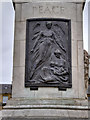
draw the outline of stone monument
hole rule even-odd
[[[14,57],[13,74],[12,95],[12,99],[8,101],[7,105],[4,107],[3,114],[3,120],[22,119],[31,119],[29,120],[43,119],[47,120],[49,119],[62,120],[60,119],[66,120],[75,118],[79,119],[84,118],[82,119],[88,118],[88,101],[86,95],[84,76],[84,68],[83,45],[83,29],[82,22],[83,24],[82,13],[84,4],[84,0],[51,0],[13,0],[15,7],[15,28],[14,51]]]

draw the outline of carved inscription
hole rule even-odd
[[[27,28],[28,26],[27,37],[27,41],[26,48],[27,46],[26,53],[26,85],[35,86],[35,85],[42,86],[57,86],[70,87],[71,85],[71,55],[70,50],[71,50],[70,46],[69,27],[69,23],[70,21],[59,20],[55,19],[52,20],[48,19],[43,20],[41,19],[34,19],[32,20],[28,20],[27,23],[28,21]]]
[[[44,6],[38,5],[40,6],[33,6],[33,14],[37,13],[35,12],[38,11],[38,13],[43,14],[47,13],[52,14],[58,14],[63,12],[64,11],[64,7],[58,6],[59,5],[55,6],[57,5],[53,6],[47,6],[49,5]]]

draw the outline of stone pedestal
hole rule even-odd
[[[39,119],[42,118],[46,119],[47,118],[51,118],[57,120],[72,118],[83,118],[88,118],[88,103],[86,97],[85,85],[84,76],[84,67],[83,46],[83,27],[82,25],[83,21],[82,16],[83,4],[83,0],[74,1],[70,0],[68,2],[64,0],[52,0],[54,1],[46,0],[23,0],[17,1],[19,0],[14,0],[15,6],[15,30],[14,51],[14,58],[13,75],[12,94],[12,98],[9,102],[8,100],[7,106],[4,107],[3,114],[4,119],[7,118],[7,120],[11,118],[17,118],[24,117],[28,119],[28,117],[32,119],[34,117]],[[65,91],[58,91],[58,88],[52,87],[39,87],[38,91],[33,90],[33,91],[29,88],[25,88],[25,53],[26,33],[26,19],[30,19],[31,18],[58,18],[71,19],[71,34],[72,54],[72,88],[69,88]]]

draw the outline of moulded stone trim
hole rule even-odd
[[[76,3],[81,2],[85,2],[85,0],[37,0],[37,2],[53,2],[51,1],[55,2],[53,1],[58,2],[76,2],[74,3],[78,2]],[[23,3],[26,2],[24,3],[29,2],[36,2],[36,0],[13,0],[13,2],[18,3],[18,2],[21,3],[19,2]]]

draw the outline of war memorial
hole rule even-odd
[[[84,120],[88,119],[88,103],[85,86],[84,73],[84,65],[83,42],[83,16],[84,0],[13,0],[15,8],[15,26],[14,49],[14,55],[13,74],[12,93],[12,97],[4,108],[2,112],[2,116],[3,116],[2,120],[80,120]]]

